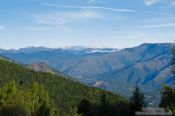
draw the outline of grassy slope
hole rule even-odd
[[[51,97],[54,101],[56,105],[57,105],[65,110],[69,108],[71,106],[77,105],[77,103],[79,103],[81,99],[86,98],[90,100],[95,103],[98,103],[99,98],[102,93],[103,93],[107,94],[107,98],[109,99],[111,103],[116,103],[120,101],[124,101],[123,98],[118,95],[98,89],[90,87],[85,86],[76,82],[69,80],[60,76],[52,75],[53,74],[35,72],[24,68],[21,66],[17,64],[15,64],[6,60],[0,59],[0,86],[1,86],[5,83],[15,79],[18,85],[22,85],[24,87],[30,87],[33,81],[36,81],[40,83],[43,83],[45,87],[48,91]]]

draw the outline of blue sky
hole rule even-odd
[[[149,43],[150,42],[156,43],[167,42],[173,42],[175,39],[175,0],[0,0],[0,48],[18,48],[30,46],[43,46],[55,48],[60,47],[65,47],[81,45],[81,46],[94,47],[105,47],[122,48],[135,46],[145,42]]]

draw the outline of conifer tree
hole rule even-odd
[[[98,114],[99,112],[99,116],[108,116],[108,113],[111,113],[109,111],[110,105],[108,99],[107,101],[107,97],[106,94],[102,94],[100,98],[100,104]]]
[[[130,99],[130,104],[131,112],[134,113],[137,111],[141,111],[144,106],[145,108],[146,103],[145,105],[145,100],[143,92],[142,92],[138,86],[137,84],[136,87],[135,87],[133,92],[132,93],[132,97]]]
[[[170,87],[166,86],[166,88],[165,86],[162,92],[162,96],[161,100],[160,107],[164,107],[170,110],[175,110],[172,108],[175,108],[175,90]]]
[[[82,114],[82,116],[92,116],[94,112],[94,108],[95,109],[91,103],[88,99],[85,99],[81,100],[81,101],[78,106],[78,113]]]

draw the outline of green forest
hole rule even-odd
[[[123,105],[122,109],[116,109],[118,114],[122,113],[122,110],[126,109],[128,104],[126,100],[120,96],[111,92],[107,92],[99,89],[86,86],[81,84],[77,82],[72,81],[63,77],[46,73],[35,72],[24,68],[23,67],[8,60],[0,59],[0,82],[1,90],[0,103],[1,101],[0,108],[3,113],[4,108],[11,107],[15,107],[15,105],[18,105],[19,110],[26,110],[25,113],[27,115],[37,115],[39,108],[44,107],[43,111],[44,110],[49,110],[47,111],[51,113],[48,116],[56,115],[61,116],[73,116],[82,115],[81,110],[78,114],[78,107],[84,103],[83,101],[87,101],[91,105],[100,107],[101,101],[102,98],[108,102],[112,106],[117,105]],[[25,109],[19,109],[23,107]],[[47,114],[45,112],[43,116]],[[22,101],[18,103],[21,99]],[[31,103],[35,101],[38,102]],[[42,116],[41,114],[37,116]],[[18,108],[14,108],[14,110]]]

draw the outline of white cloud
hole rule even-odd
[[[94,6],[70,6],[60,5],[48,3],[44,2],[46,3],[41,3],[47,6],[57,7],[64,8],[68,8],[81,9],[93,9],[104,10],[108,10],[116,12],[136,12],[136,11],[128,9],[120,9],[108,7],[104,7]]]
[[[159,2],[159,0],[144,0],[145,4],[148,6],[153,5]]]
[[[163,23],[161,24],[157,24],[147,25],[141,26],[138,28],[175,28],[175,23]]]

